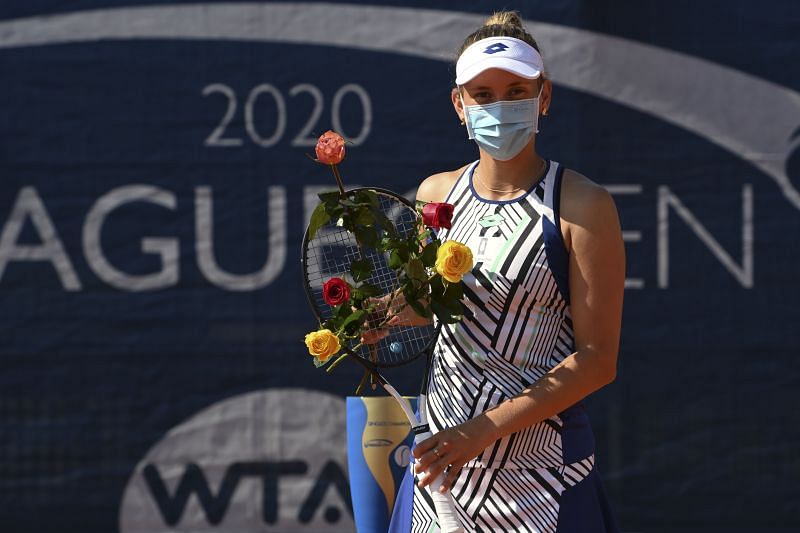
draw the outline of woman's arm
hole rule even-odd
[[[373,299],[377,302],[376,317],[390,317],[383,328],[369,329],[362,333],[361,342],[365,344],[374,344],[389,334],[389,328],[404,326],[421,326],[429,324],[431,320],[419,316],[411,307],[406,305],[403,294],[395,294]],[[429,176],[419,185],[416,196],[417,201],[434,202],[443,202],[460,174],[466,166],[459,170],[445,172]],[[392,308],[387,312],[386,307],[391,300]]]
[[[615,379],[619,343],[625,270],[624,250],[616,207],[608,191],[575,174],[567,181],[565,172],[564,197],[562,217],[569,254],[570,307],[575,335],[576,351],[516,397],[507,400],[459,426],[444,430],[415,448],[414,455],[417,459],[416,472],[428,471],[428,475],[421,480],[421,486],[434,478],[449,464],[453,464],[444,486],[449,488],[457,476],[459,468],[496,440],[558,414]],[[440,459],[433,453],[434,447],[438,452]]]

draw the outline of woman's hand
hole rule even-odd
[[[389,334],[389,328],[405,326],[420,326],[429,324],[430,320],[420,316],[407,304],[404,295],[398,292],[393,295],[389,294],[378,298],[371,298],[367,301],[367,305],[373,308],[367,319],[368,329],[362,332],[361,344],[375,344]]]
[[[439,492],[446,492],[452,487],[463,465],[480,454],[486,448],[496,441],[495,428],[488,418],[480,415],[455,427],[445,429],[417,445],[413,452],[416,462],[414,471],[418,474],[426,471],[426,475],[420,476],[419,486],[423,487],[433,482],[442,472],[447,472]]]

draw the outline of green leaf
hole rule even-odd
[[[449,309],[433,298],[430,305],[433,311],[433,312],[442,323],[449,324],[455,323],[460,321],[462,317],[462,314],[455,314]],[[458,305],[460,306],[460,302]]]
[[[434,267],[435,265],[439,245],[437,241],[434,241],[425,246],[421,255],[421,259],[425,267]]]
[[[388,262],[389,267],[395,270],[401,268],[404,263],[401,256],[399,252],[395,248],[390,254]]]
[[[312,240],[318,230],[330,220],[330,216],[327,212],[326,207],[324,203],[320,203],[315,209],[311,217],[308,228],[308,239]]]
[[[445,312],[451,315],[463,315],[463,308],[460,301],[463,297],[463,288],[461,283],[449,283],[445,281],[437,274],[431,278],[430,282],[432,303],[436,303],[437,307],[433,310],[439,317],[439,312]]]
[[[408,305],[414,310],[416,314],[424,318],[430,319],[433,315],[429,305],[423,306],[421,302],[417,300],[407,300]]]
[[[353,218],[355,223],[366,226],[374,226],[375,222],[372,210],[364,207],[358,209],[355,213]]]
[[[363,302],[368,298],[377,296],[382,293],[381,289],[373,285],[366,283],[364,283],[351,289],[351,301],[353,306],[356,307],[363,308]]]
[[[393,223],[389,219],[381,210],[376,208],[372,208],[371,211],[374,217],[375,223],[383,229],[390,235],[394,238],[398,235]]]
[[[313,362],[316,368],[319,368],[324,366],[331,360],[322,361],[318,358],[314,356],[313,361]]]
[[[349,207],[378,207],[379,204],[377,196],[374,191],[364,190],[363,191],[359,191],[354,194],[352,192],[348,192],[348,196],[339,200],[342,205]]]
[[[443,278],[438,274],[436,274],[430,278],[431,295],[434,296],[434,295],[439,296],[443,295],[446,291]]]
[[[363,283],[357,287],[357,290],[366,296],[372,297],[380,295],[383,291],[378,287],[368,283]]]
[[[376,227],[376,229],[381,237],[376,247],[379,251],[386,252],[390,252],[394,247],[394,241],[391,237],[387,236],[385,232],[381,233]]]
[[[425,268],[422,261],[418,258],[414,258],[409,260],[406,267],[406,273],[409,278],[413,280],[421,281],[426,279],[426,273]]]
[[[363,205],[368,205],[377,208],[379,204],[377,194],[372,190],[363,190],[357,192],[355,196],[357,202]]]
[[[325,209],[330,219],[335,221],[342,217],[345,212],[343,207],[337,203],[332,204],[324,203]]]
[[[449,299],[457,300],[461,300],[464,296],[463,287],[463,282],[459,282],[455,283],[447,283],[445,289],[445,297]]]
[[[340,192],[336,191],[327,192],[319,193],[318,196],[323,203],[330,204],[337,204],[340,199]]]
[[[351,306],[346,302],[334,307],[332,310],[332,316],[336,318],[336,319],[340,321],[347,317],[351,312]]]
[[[443,302],[445,306],[452,315],[461,317],[464,313],[463,306],[459,300],[453,299],[444,299]]]
[[[406,241],[398,241],[394,249],[398,254],[402,262],[404,263],[408,262],[410,258],[409,243]]]
[[[356,333],[360,327],[367,313],[367,310],[356,310],[349,316],[345,320],[342,325],[342,329],[346,335],[350,336]]]
[[[366,310],[358,310],[351,312],[343,322],[342,324],[342,328],[346,328],[349,325],[355,322],[360,322],[364,318],[366,314]]]
[[[374,248],[378,245],[378,236],[374,226],[357,226],[354,231],[357,241],[365,247]]]
[[[417,302],[421,305],[428,305],[426,303],[429,299],[429,293],[427,284],[416,280],[412,280],[405,278],[403,282],[402,291],[406,302]]]
[[[352,261],[350,271],[355,281],[359,282],[367,280],[370,276],[372,269],[372,264],[367,258]]]

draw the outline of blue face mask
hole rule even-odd
[[[538,131],[538,122],[539,96],[535,98],[512,101],[501,101],[485,105],[464,105],[465,121],[468,133],[470,139],[474,139],[479,146],[496,160],[509,160],[519,154],[528,143],[534,133]]]

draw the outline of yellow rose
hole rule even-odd
[[[435,270],[444,278],[448,281],[453,283],[460,282],[464,274],[470,271],[473,267],[473,258],[471,250],[466,246],[456,241],[448,240],[439,247],[435,266]]]
[[[310,354],[323,362],[325,361],[340,350],[340,343],[338,337],[328,329],[321,330],[309,333],[305,337],[305,343]]]

